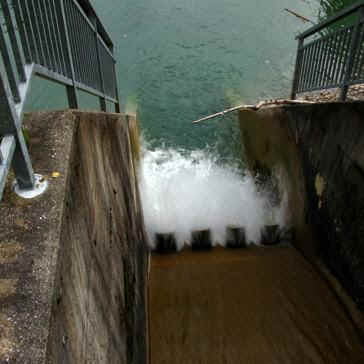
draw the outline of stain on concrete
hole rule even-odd
[[[9,362],[11,358],[15,348],[14,326],[7,316],[1,313],[0,314],[0,362]]]
[[[19,279],[0,279],[0,299],[3,299],[8,297],[12,295],[16,292],[16,287],[18,280]]]
[[[318,196],[318,197],[322,197],[324,192],[326,183],[324,178],[319,174],[317,174],[315,180],[315,186],[316,192]]]
[[[19,254],[20,254],[24,251],[24,247],[20,244],[16,242],[8,243],[6,242],[2,242],[0,246],[0,264],[8,264],[12,263],[18,259]]]
[[[326,184],[324,177],[323,177],[318,173],[316,176],[315,181],[315,185],[316,193],[318,197],[319,201],[318,204],[318,208],[321,209],[322,205],[322,199]]]

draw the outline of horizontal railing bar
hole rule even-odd
[[[306,89],[298,91],[296,92],[299,94],[307,92],[318,91],[324,91],[332,89],[339,88],[343,86],[353,86],[358,85],[362,83],[364,83],[364,78],[360,79],[358,79],[358,80],[340,83],[336,83],[328,85],[324,87],[319,87],[319,86]]]
[[[73,2],[77,2],[84,10],[86,14],[87,14],[91,17],[96,17],[97,27],[99,33],[103,39],[103,40],[109,49],[113,49],[113,43],[110,37],[104,27],[102,23],[96,13],[93,7],[90,3],[89,0],[72,0]]]
[[[75,5],[84,18],[85,19],[92,30],[95,30],[95,26],[94,25],[91,21],[90,19],[84,11],[83,9],[78,2],[79,1],[71,0]],[[106,50],[113,59],[115,60],[112,52],[110,49],[110,48],[105,41],[103,36],[101,32],[97,28],[97,35],[100,40],[105,48]],[[111,45],[113,46],[112,42]]]
[[[339,88],[345,85],[350,86],[351,86],[364,83],[364,78],[362,78],[360,79],[354,80],[346,82],[340,82],[332,84],[326,85],[324,87],[320,86],[322,87],[317,86],[297,91],[297,93],[302,93],[316,91],[320,90],[324,91],[330,89]]]
[[[103,46],[103,47],[105,50],[113,60],[115,63],[116,61],[112,52],[108,47],[98,32],[97,36],[98,38],[101,42]]]
[[[117,103],[117,101],[116,99],[105,94],[91,87],[90,87],[78,82],[76,82],[76,87],[81,90],[86,92],[92,95],[105,98],[106,100],[111,102],[113,103]]]
[[[364,78],[360,78],[360,79],[353,80],[348,82],[346,82],[346,85],[350,86],[359,84],[364,83]]]
[[[317,32],[342,19],[345,17],[354,13],[361,7],[364,6],[364,0],[362,0],[357,3],[347,7],[340,11],[336,14],[330,17],[324,21],[310,28],[296,37],[296,39],[304,39]]]
[[[340,30],[330,34],[328,34],[324,36],[314,40],[302,46],[301,49],[304,49],[318,42],[325,41],[331,37],[337,36],[339,34],[344,33],[349,29],[353,27],[352,25],[347,25],[341,29]]]
[[[2,197],[6,181],[11,165],[15,150],[16,144],[15,137],[12,135],[7,135],[3,137],[3,138],[0,146],[1,154],[3,158],[2,162],[0,166],[0,200]]]
[[[93,30],[95,30],[95,26],[94,25],[91,21],[88,16],[78,2],[79,1],[71,0],[70,0],[74,5],[80,13],[83,16],[87,23],[89,27]]]
[[[63,85],[69,86],[73,85],[72,79],[71,79],[56,72],[52,71],[45,67],[37,64],[35,65],[34,66],[34,70],[35,74],[49,80],[54,81]]]
[[[317,86],[305,89],[302,90],[297,93],[302,93],[316,91],[322,90],[323,91],[329,89],[339,88],[342,85],[338,84],[332,84],[322,88],[324,87],[319,87]]]
[[[61,84],[67,86],[72,86],[73,84],[72,80],[55,72],[51,71],[44,67],[36,64],[34,66],[34,73],[38,76]],[[105,97],[109,101],[115,103],[118,101],[115,98],[105,95],[101,92],[95,89],[80,82],[75,82],[76,87],[81,90],[98,97]]]

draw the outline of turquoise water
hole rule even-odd
[[[225,134],[229,134],[234,117],[209,121],[199,126],[194,126],[190,123],[198,118],[238,104],[255,102],[261,99],[289,96],[296,46],[295,35],[310,25],[283,10],[288,8],[315,21],[318,14],[317,1],[299,0],[178,0],[92,0],[95,9],[115,43],[119,87],[122,107],[130,112],[137,110],[144,131],[153,146],[164,145],[189,149],[203,148],[207,145],[213,145]],[[43,81],[36,81],[33,88],[33,96],[29,104],[29,109],[62,108],[66,106],[63,87],[49,85]],[[82,98],[84,108],[97,108],[97,100],[86,96]]]

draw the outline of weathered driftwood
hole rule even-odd
[[[295,16],[305,22],[309,22],[314,25],[315,25],[315,23],[309,19],[289,9],[285,8],[284,9],[285,11]]]
[[[304,100],[289,100],[283,99],[285,100],[269,100],[261,101],[258,103],[254,105],[245,104],[234,107],[202,118],[197,120],[193,121],[193,123],[198,123],[204,121],[221,116],[223,116],[234,111],[247,109],[250,110],[259,110],[261,107],[266,106],[274,105],[291,104],[311,104],[315,102]]]

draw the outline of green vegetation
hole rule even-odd
[[[316,0],[320,3],[320,8],[318,16],[318,20],[319,22],[323,21],[332,16],[336,14],[343,9],[356,3],[357,3],[357,0]],[[344,26],[353,24],[356,18],[357,14],[353,14],[355,15],[349,16],[342,20],[335,23],[329,27],[329,31],[334,31]]]
[[[351,5],[356,3],[358,1],[356,0],[318,0],[320,4],[319,19],[323,20],[335,14],[344,8]]]

